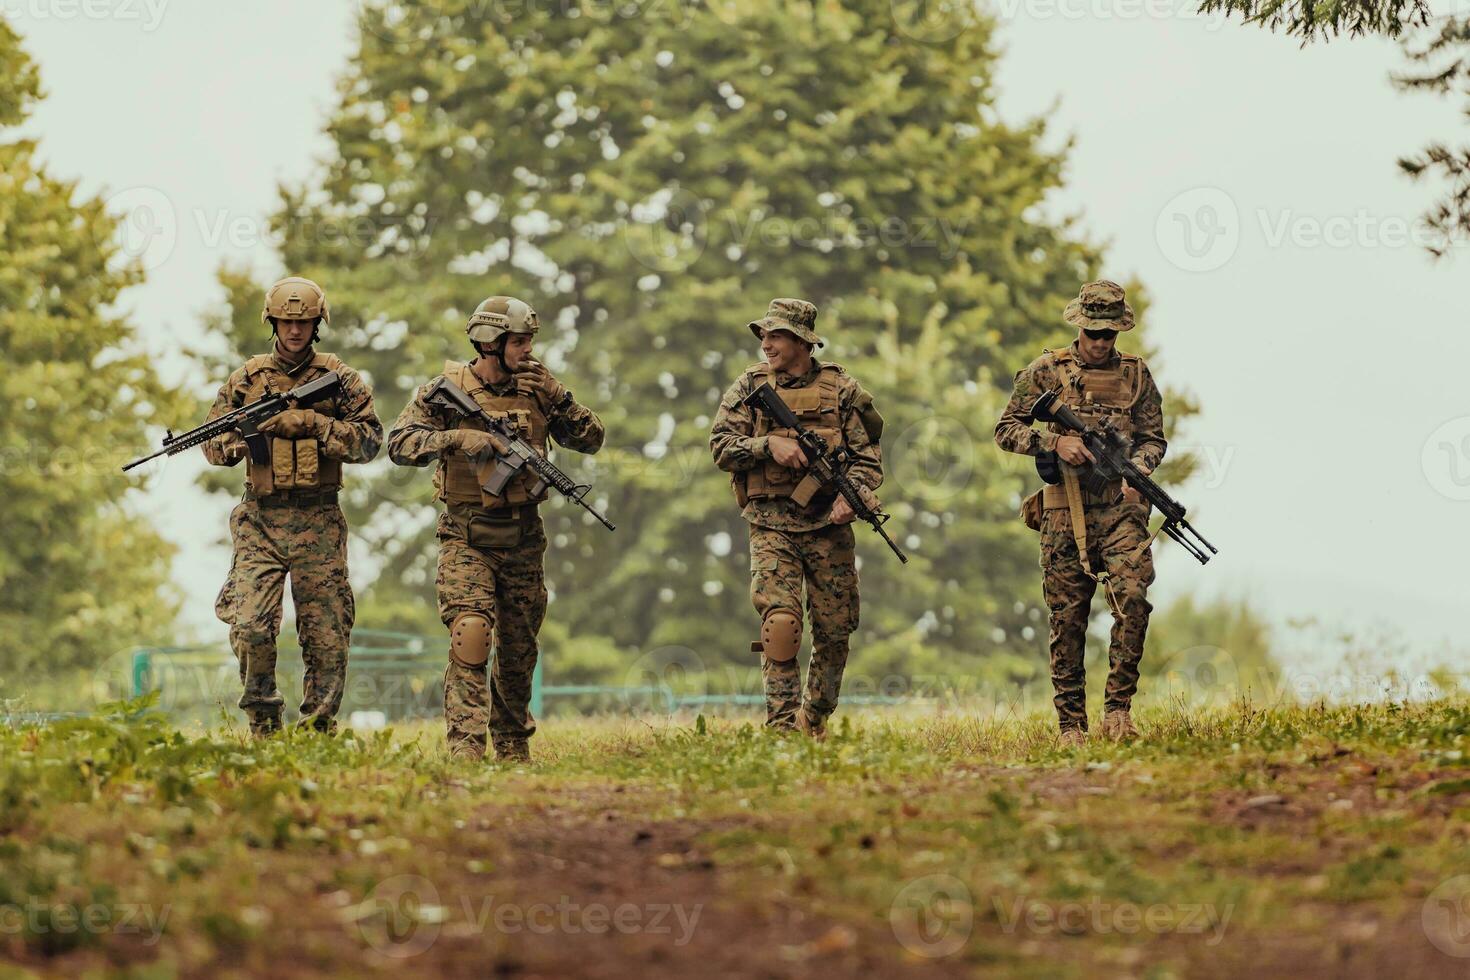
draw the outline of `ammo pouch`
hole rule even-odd
[[[1023,500],[1020,510],[1020,516],[1025,526],[1031,530],[1039,532],[1042,526],[1043,510],[1042,500],[1043,490],[1037,490]]]
[[[519,545],[523,534],[523,524],[517,520],[504,521],[491,519],[483,515],[477,515],[469,520],[466,526],[466,539],[470,545],[478,550],[504,550],[513,548]]]
[[[458,529],[466,542],[478,550],[505,550],[517,547],[521,544],[526,532],[537,520],[538,512],[534,505],[499,508],[491,511],[476,507],[450,506],[448,516]]]

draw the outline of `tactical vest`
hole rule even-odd
[[[1143,372],[1141,358],[1118,351],[1118,363],[1110,367],[1082,367],[1072,346],[1051,352],[1062,381],[1062,399],[1090,428],[1109,420],[1114,429],[1126,437],[1132,437],[1132,409],[1142,393]],[[1068,430],[1056,423],[1050,423],[1050,430],[1064,435]]]
[[[790,388],[777,385],[769,365],[763,363],[752,370],[752,388],[763,382],[770,384],[793,412],[804,428],[819,435],[835,450],[843,443],[839,404],[839,379],[843,371],[837,364],[825,363],[820,366],[818,378],[806,387]],[[770,459],[745,473],[744,495],[747,499],[780,498],[790,497],[804,475],[804,471],[786,467]],[[794,430],[773,426],[770,418],[763,412],[756,410],[754,433],[757,437],[775,435],[797,438]],[[737,498],[741,496],[741,489],[736,483]]]
[[[1142,360],[1136,356],[1118,351],[1118,363],[1112,366],[1084,368],[1078,360],[1075,349],[1071,346],[1050,352],[1061,380],[1062,401],[1091,429],[1106,423],[1130,441],[1133,434],[1132,409],[1142,394],[1143,384]],[[1062,485],[1049,485],[1043,488],[1043,504],[1046,509],[1059,509],[1068,506]],[[1087,504],[1112,502],[1122,490],[1120,484],[1097,496],[1088,495],[1084,499]],[[1049,423],[1048,430],[1060,434],[1070,434],[1069,430],[1057,423]]]
[[[285,490],[338,488],[341,484],[342,462],[323,455],[319,443],[315,438],[289,439],[269,437],[270,459],[268,463],[257,463],[247,458],[246,484],[252,494],[263,496]],[[248,404],[261,398],[287,392],[328,372],[340,370],[344,365],[340,358],[330,353],[315,353],[309,364],[293,376],[277,368],[274,356],[269,354],[253,356],[245,364],[244,404]],[[328,418],[340,418],[336,400],[324,400],[309,406],[310,410]]]
[[[535,497],[528,491],[536,478],[526,470],[508,483],[502,496],[494,496],[483,492],[482,485],[494,468],[494,458],[476,464],[464,453],[452,452],[442,457],[435,476],[436,496],[448,504],[472,504],[490,511],[545,500],[547,490]],[[443,375],[468,394],[486,413],[495,418],[512,420],[523,439],[544,456],[547,452],[548,421],[534,397],[519,394],[495,395],[486,388],[467,363],[448,361],[444,368]],[[478,419],[457,418],[455,427],[485,431],[485,426]]]

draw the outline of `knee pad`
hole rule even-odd
[[[802,618],[786,609],[776,609],[768,613],[763,622],[761,633],[761,642],[763,653],[768,660],[779,663],[794,660],[800,648],[802,635]]]
[[[453,661],[467,668],[476,669],[483,667],[489,658],[492,630],[490,620],[483,614],[476,612],[461,613],[452,622],[450,627],[451,637],[450,657]]]

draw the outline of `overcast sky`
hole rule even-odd
[[[1397,176],[1394,158],[1432,139],[1458,142],[1466,130],[1452,103],[1394,93],[1386,76],[1403,65],[1397,46],[1381,40],[1340,41],[1303,50],[1292,40],[1190,13],[1188,0],[999,0],[1006,49],[998,76],[1006,118],[1048,113],[1058,135],[1077,139],[1059,209],[1082,212],[1088,233],[1110,243],[1106,275],[1144,281],[1153,297],[1148,324],[1162,352],[1154,371],[1166,385],[1192,390],[1205,409],[1181,442],[1202,452],[1205,472],[1184,493],[1197,525],[1222,551],[1205,569],[1174,552],[1161,561],[1159,597],[1190,592],[1248,597],[1277,621],[1313,616],[1386,638],[1386,647],[1442,657],[1457,643],[1468,578],[1456,547],[1470,512],[1470,406],[1453,372],[1466,343],[1466,258],[1456,253],[1436,264],[1415,242],[1415,221],[1437,190]],[[180,0],[4,0],[3,7],[40,64],[48,97],[30,125],[54,173],[80,179],[83,189],[115,195],[138,235],[151,235],[149,282],[124,297],[148,343],[162,353],[194,340],[199,313],[221,299],[212,274],[222,259],[251,260],[264,273],[277,272],[263,227],[279,182],[304,180],[328,148],[319,132],[352,44],[353,0],[203,2]],[[188,620],[209,637],[223,634],[210,611],[229,561],[223,540],[228,502],[206,499],[189,485],[199,461],[169,466],[143,504],[183,549],[176,575],[190,599]],[[180,359],[164,358],[172,378],[183,378]]]

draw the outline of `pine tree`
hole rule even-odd
[[[113,237],[117,224],[98,198],[76,201],[76,183],[55,179],[37,162],[34,142],[14,137],[0,143],[0,348],[6,369],[0,376],[0,512],[6,547],[0,550],[0,659],[9,674],[34,676],[97,663],[121,648],[160,639],[170,627],[177,602],[167,578],[171,547],[123,505],[129,482],[117,469],[132,451],[145,446],[152,421],[176,421],[181,404],[179,396],[160,382],[149,359],[136,351],[134,326],[109,311],[124,288],[142,280],[137,264],[124,262]],[[41,92],[37,70],[8,24],[0,20],[0,127],[21,126]]]
[[[1046,122],[1003,123],[993,109],[994,25],[965,4],[919,20],[881,0],[577,7],[581,15],[444,0],[408,18],[366,5],[361,40],[328,129],[336,150],[310,189],[284,188],[276,223],[286,269],[321,280],[334,304],[330,348],[370,375],[385,421],[448,359],[469,356],[463,322],[481,298],[502,292],[527,300],[541,312],[548,364],[608,424],[608,449],[591,461],[562,454],[561,464],[592,481],[619,529],[613,536],[569,506],[547,505],[552,619],[577,637],[602,636],[626,651],[685,646],[707,665],[748,665],[749,609],[745,526],[706,445],[720,394],[760,353],[746,325],[776,296],[801,296],[819,305],[820,357],[842,362],[872,390],[886,419],[887,482],[880,493],[914,562],[902,569],[873,534],[858,527],[866,608],[856,646],[871,673],[986,669],[1021,678],[1035,676],[1045,635],[1033,536],[1014,516],[1023,489],[1037,484],[1025,460],[1000,454],[990,436],[1015,370],[1072,335],[1059,313],[1101,260],[1067,220],[1046,217],[1049,194],[1062,182],[1067,151],[1045,151]],[[352,489],[350,517],[383,567],[362,605],[359,622],[417,628],[434,627],[432,530],[425,474],[375,465]],[[224,272],[232,304],[214,320],[242,353],[261,347],[257,286],[240,270]]]

